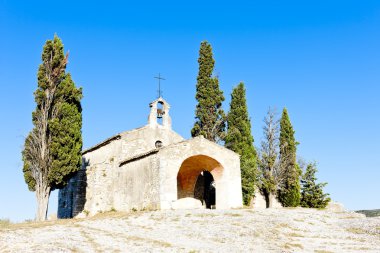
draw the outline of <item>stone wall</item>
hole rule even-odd
[[[113,193],[113,207],[117,210],[127,211],[132,209],[141,210],[149,209],[150,210],[154,210],[159,209],[159,168],[157,156],[155,153],[146,157],[132,161],[118,168],[115,174]]]
[[[70,179],[68,183],[64,188],[59,190],[58,199],[58,205],[57,218],[71,218],[83,211],[86,200],[86,189],[87,183],[86,172],[83,168],[74,174],[75,175]]]
[[[145,208],[158,208],[159,204],[158,196],[154,192],[159,192],[158,181],[158,166],[156,158],[143,159],[134,161],[119,168],[121,162],[130,157],[155,149],[155,142],[160,140],[163,146],[177,142],[184,141],[182,137],[170,129],[165,128],[157,124],[154,128],[147,126],[122,133],[107,140],[83,152],[83,156],[82,169],[71,179],[66,187],[60,190],[59,197],[58,218],[69,218],[75,216],[81,212],[92,215],[98,212],[108,211],[112,209],[121,210],[128,210],[134,208],[140,209]],[[144,192],[153,198],[147,200],[147,196],[142,196]],[[152,182],[156,182],[154,188]]]
[[[120,167],[119,166],[122,161],[126,159],[151,150],[155,148],[155,141],[160,140],[163,145],[184,139],[169,129],[163,129],[158,126],[155,128],[145,127],[121,134],[121,139],[107,145],[84,155],[87,162],[86,173],[87,177],[86,202],[84,209],[88,214],[94,214],[98,212],[107,211],[114,209],[118,210],[143,209],[156,209],[159,207],[158,165],[157,158],[153,155],[132,161]]]
[[[69,218],[73,217],[73,210],[72,212],[73,206],[73,192],[75,187],[76,181],[75,175],[74,177],[70,179],[68,183],[64,188],[59,190],[58,197],[58,205],[57,218],[61,219],[65,218]]]

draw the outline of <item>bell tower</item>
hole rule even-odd
[[[154,101],[149,104],[150,108],[150,113],[148,119],[148,125],[153,128],[160,126],[166,129],[171,129],[171,119],[169,115],[169,113],[170,105],[162,98],[161,81],[166,79],[162,77],[160,73],[159,73],[157,77],[153,77],[158,80],[158,98]]]
[[[154,101],[149,104],[150,108],[150,113],[148,119],[148,125],[153,128],[158,127],[162,127],[166,129],[171,129],[171,119],[169,113],[170,105],[161,97],[158,98],[158,99]],[[162,121],[162,124],[159,123],[159,121]]]

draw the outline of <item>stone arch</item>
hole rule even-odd
[[[205,175],[209,174],[214,181],[215,190],[214,195],[214,205],[218,207],[218,200],[222,197],[217,195],[220,194],[222,185],[218,182],[221,180],[224,169],[220,162],[209,156],[203,155],[195,155],[185,159],[182,163],[179,169],[177,176],[177,199],[186,198],[188,197],[195,198],[202,200],[198,193],[196,193],[197,188],[196,184],[199,179],[200,175]],[[205,203],[208,208],[212,207],[209,201],[208,203]]]

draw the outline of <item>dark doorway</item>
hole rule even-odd
[[[210,208],[215,208],[215,184],[214,179],[212,175],[209,171],[203,170],[200,174],[197,179],[194,189],[194,198],[201,200],[201,201],[206,207],[207,208],[212,209]]]

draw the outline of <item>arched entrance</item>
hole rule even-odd
[[[221,177],[223,170],[222,165],[216,160],[208,156],[202,155],[195,155],[197,156],[192,156],[184,160],[180,167],[179,171],[177,175],[177,199],[185,198],[189,197],[199,199],[203,204],[207,208],[214,208],[218,205],[217,200],[217,189],[218,181]]]

